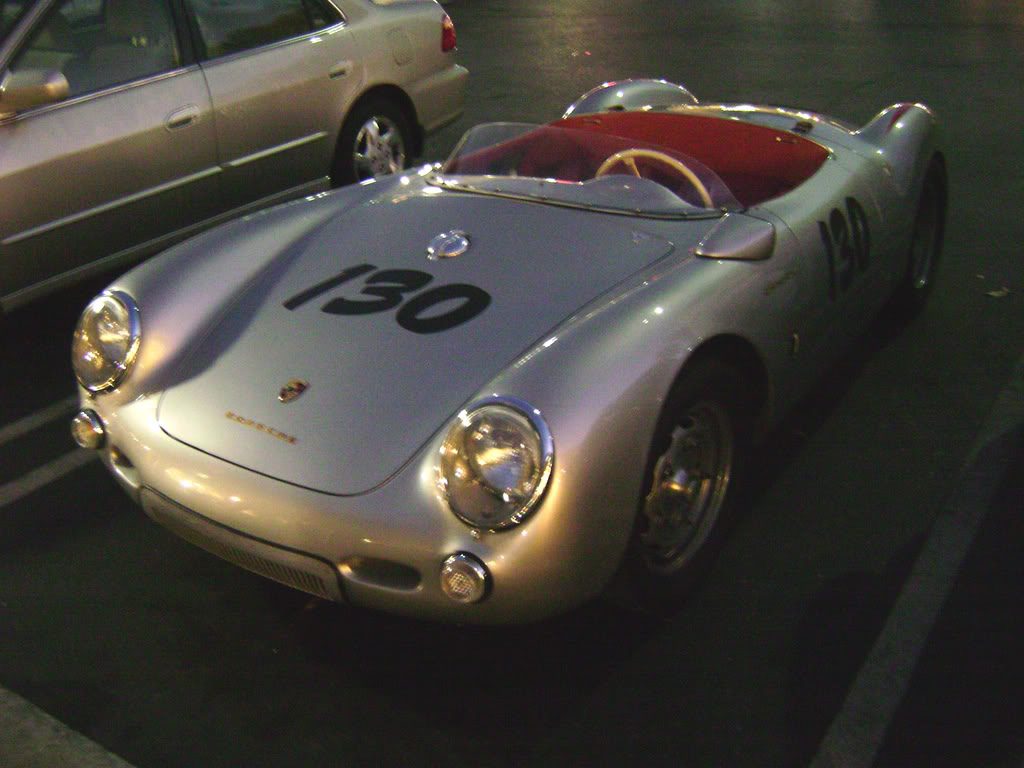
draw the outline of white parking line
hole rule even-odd
[[[38,768],[42,766],[73,765],[82,768],[132,768],[132,766],[10,691],[0,687],[0,765],[4,768]],[[96,451],[76,449],[53,461],[31,471],[21,477],[0,487],[0,508],[7,506],[97,458]],[[10,442],[74,411],[78,403],[78,396],[71,396],[46,407],[35,413],[0,428],[0,445]]]
[[[78,406],[78,395],[73,395],[44,408],[37,412],[0,428],[0,445],[13,440],[37,428],[66,415],[70,415]]]
[[[934,523],[927,540],[882,629],[810,765],[814,768],[851,768],[872,765],[882,745],[885,734],[905,694],[924,645],[974,539],[1012,456],[1014,434],[1024,422],[1024,358],[1020,360],[1010,381],[998,397],[962,471],[955,490]]]
[[[0,509],[21,499],[37,490],[82,466],[98,458],[98,452],[91,450],[76,448],[76,449],[47,464],[32,470],[23,476],[0,487]]]
[[[130,764],[66,726],[14,693],[0,687],[0,764],[6,768],[42,768],[46,766],[74,766],[78,768],[133,768]]]

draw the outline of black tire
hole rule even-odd
[[[940,258],[944,234],[946,199],[946,173],[941,157],[933,158],[926,174],[915,215],[906,272],[893,298],[893,303],[901,321],[909,321],[922,312],[933,289]]]
[[[340,132],[331,174],[332,183],[336,186],[353,183],[393,173],[408,167],[414,146],[414,139],[409,119],[400,105],[385,97],[377,96],[358,104],[347,118]]]
[[[679,597],[685,594],[712,561],[737,504],[749,451],[754,412],[755,393],[738,370],[724,361],[709,358],[691,363],[683,372],[668,397],[656,427],[645,468],[645,479],[638,505],[632,536],[622,565],[610,591],[613,598],[623,598],[634,607],[658,612],[672,607]]]

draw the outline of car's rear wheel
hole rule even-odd
[[[932,161],[926,174],[914,220],[907,270],[895,296],[896,307],[908,320],[922,311],[933,288],[937,272],[944,234],[946,178],[944,166],[940,158],[936,157]]]
[[[356,107],[346,120],[340,133],[331,178],[335,185],[349,184],[398,172],[408,166],[413,145],[413,138],[409,120],[401,107],[391,100],[383,97],[376,97],[367,100]]]
[[[749,443],[750,428],[753,420],[751,392],[739,371],[718,359],[705,359],[688,366],[674,387],[661,414],[650,449],[633,534],[620,575],[633,603],[646,607],[660,607],[683,593],[713,556],[728,517],[735,506]]]

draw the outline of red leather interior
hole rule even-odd
[[[551,128],[573,129],[560,132],[540,129],[503,143],[461,157],[446,170],[452,173],[514,175],[572,181],[588,181],[607,157],[624,147],[622,139],[627,139],[629,146],[672,150],[700,161],[717,175],[742,205],[753,205],[788,192],[810,177],[828,157],[828,151],[819,144],[792,133],[730,119],[697,115],[657,112],[608,112],[599,114],[575,116],[549,124]]]
[[[698,160],[719,175],[738,200],[745,205],[752,205],[788,192],[810,177],[828,157],[828,151],[817,143],[791,133],[739,121],[706,116],[659,112],[609,112],[596,115],[578,115],[553,123],[551,127],[562,127],[630,138],[674,149]]]

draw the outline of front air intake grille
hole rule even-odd
[[[279,564],[209,537],[197,530],[181,524],[177,519],[162,517],[157,521],[182,538],[199,547],[223,559],[243,568],[291,587],[329,600],[329,596],[322,580],[315,575],[290,567]]]
[[[142,507],[152,519],[180,537],[218,557],[250,571],[298,590],[329,600],[340,601],[342,597],[336,570],[326,562],[313,557],[252,539],[228,528],[216,524],[149,489],[142,492]]]

